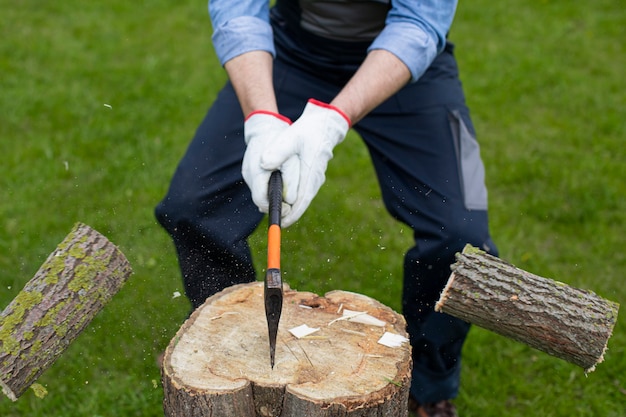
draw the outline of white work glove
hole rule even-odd
[[[344,139],[351,125],[349,118],[342,111],[335,107],[310,98],[301,115],[292,125],[285,129],[269,148],[265,149],[261,158],[261,167],[269,172],[279,168],[296,156],[299,162],[299,175],[296,176],[283,172],[283,182],[287,190],[297,190],[297,195],[295,201],[284,199],[284,202],[291,206],[289,210],[284,210],[282,214],[282,226],[288,227],[299,219],[308,207],[325,180],[325,173],[328,162],[333,156],[333,148]]]
[[[269,209],[268,194],[268,184],[272,169],[268,170],[262,167],[261,158],[263,153],[276,147],[275,142],[280,135],[291,123],[289,119],[279,114],[267,111],[254,111],[246,119],[244,125],[244,138],[247,145],[242,164],[242,175],[252,194],[252,199],[261,212],[267,213]],[[285,164],[281,164],[275,168],[283,170],[283,176],[298,176],[298,162],[295,157],[288,160]],[[289,212],[290,206],[296,199],[296,189],[290,190],[283,186],[283,200],[288,203],[282,203],[282,212]]]

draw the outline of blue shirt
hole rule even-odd
[[[413,82],[420,78],[446,44],[446,36],[452,23],[458,0],[394,0],[386,18],[384,29],[373,41],[368,50],[380,49],[389,51],[401,60],[410,70]],[[253,50],[263,50],[275,55],[272,31],[269,21],[269,0],[209,0],[208,7],[214,30],[213,39],[214,48],[222,65],[234,57]]]

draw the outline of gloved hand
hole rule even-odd
[[[244,138],[247,145],[242,164],[242,174],[245,181],[251,190],[254,203],[258,206],[260,211],[267,213],[269,209],[268,194],[268,184],[272,169],[268,170],[261,166],[261,158],[263,153],[276,147],[274,143],[280,135],[291,123],[289,119],[279,114],[266,111],[254,111],[246,119],[244,125]],[[298,176],[298,159],[294,156],[278,166],[283,172],[283,176]],[[290,192],[285,188],[283,198],[287,203],[282,203],[282,213],[289,212],[290,206],[296,199],[296,188]]]
[[[310,98],[301,116],[290,126],[284,130],[271,146],[264,150],[261,159],[261,167],[269,172],[284,166],[285,162],[296,156],[299,162],[299,174],[295,176],[283,171],[283,181],[286,189],[290,191],[297,190],[295,201],[284,199],[287,204],[291,205],[290,210],[283,210],[282,217],[282,226],[288,227],[299,219],[308,207],[325,180],[325,173],[328,162],[333,156],[333,148],[344,139],[350,127],[351,123],[347,115],[337,108]]]

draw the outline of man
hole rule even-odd
[[[457,71],[452,45],[446,41],[457,1],[278,0],[272,9],[264,0],[210,0],[209,9],[214,29],[213,44],[229,78],[195,135],[172,180],[168,194],[155,210],[158,219],[175,243],[187,295],[195,309],[209,296],[230,285],[256,280],[247,239],[268,211],[267,186],[271,171],[281,169],[284,182],[283,227],[289,227],[302,216],[324,181],[327,164],[351,127],[358,132],[369,149],[386,207],[392,216],[412,227],[416,243],[404,256],[403,308],[414,354],[411,396],[414,409],[421,416],[456,416],[450,400],[459,393],[460,355],[469,324],[432,310],[435,302],[449,275],[454,256],[467,242],[497,254],[489,235],[484,170]]]

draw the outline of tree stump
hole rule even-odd
[[[16,401],[46,369],[50,367],[102,308],[118,291],[131,273],[131,267],[122,253],[102,235],[88,226],[78,223],[41,266],[36,274],[0,315],[0,385],[3,391],[11,400]]]
[[[590,291],[574,288],[563,283],[529,273],[468,245],[461,254],[457,254],[456,262],[452,267],[453,271],[435,309],[492,331],[582,367],[587,372],[593,371],[598,363],[603,361],[607,345],[618,316],[619,304],[605,299]]]
[[[270,365],[268,332],[263,303],[263,283],[256,282],[233,286],[209,298],[182,326],[167,348],[163,360],[164,411],[166,416],[308,417],[327,417],[406,416],[411,370],[411,349],[409,343],[402,343],[397,347],[387,347],[377,342],[385,332],[407,337],[404,318],[379,302],[362,295],[340,291],[329,292],[323,298],[311,293],[294,291],[285,286],[283,309],[278,334],[274,369]],[[289,330],[302,325],[320,329],[309,336],[296,338]],[[383,327],[355,322],[359,317],[376,318]],[[368,315],[341,316],[345,310],[364,312]]]

